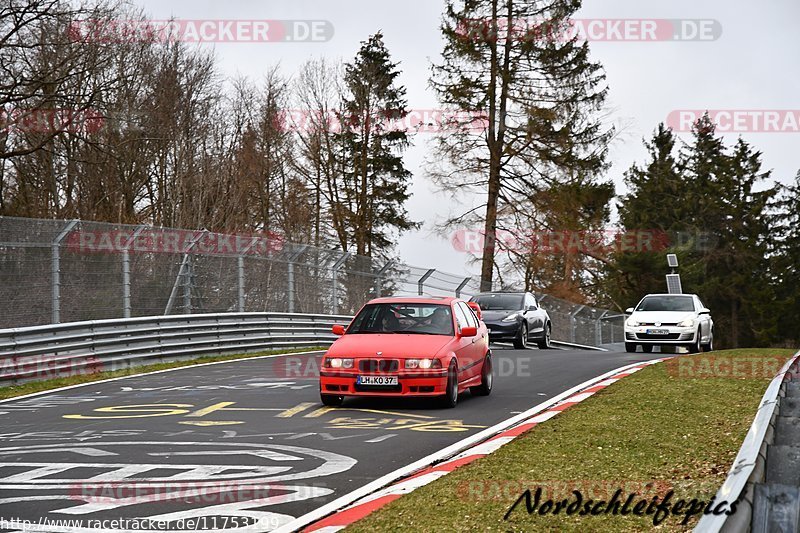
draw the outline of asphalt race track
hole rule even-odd
[[[0,404],[0,518],[32,521],[26,532],[227,530],[265,531],[281,525],[379,477],[508,418],[593,377],[626,364],[661,357],[657,354],[559,350],[517,350],[493,345],[495,372],[494,392],[488,398],[462,394],[456,409],[441,409],[419,399],[387,400],[350,399],[342,408],[324,408],[319,401],[316,373],[319,355],[253,359],[133,377]],[[157,527],[120,521],[138,519],[164,522]],[[55,523],[71,520],[71,527]]]

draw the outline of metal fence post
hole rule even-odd
[[[123,314],[124,318],[130,318],[132,309],[131,306],[131,290],[130,267],[130,256],[129,251],[132,244],[138,236],[147,226],[138,226],[126,243],[122,250],[122,286],[123,292],[122,296],[123,300]]]
[[[576,334],[575,336],[576,328],[576,315],[580,313],[585,307],[585,305],[580,305],[577,310],[570,314],[570,342],[575,344],[576,340]]]
[[[187,255],[188,259],[185,271],[184,269],[183,286],[184,314],[191,314],[192,310],[192,289],[194,281],[194,275],[193,271],[194,267],[192,255]]]
[[[307,245],[300,245],[297,250],[290,255],[288,261],[288,278],[287,282],[288,302],[288,313],[295,313],[295,284],[294,269],[295,261],[300,257],[307,247]]]
[[[376,273],[375,278],[375,293],[376,297],[381,297],[382,288],[382,284],[383,274],[391,267],[393,263],[389,261]]]
[[[418,295],[422,296],[424,293],[424,284],[427,279],[437,270],[435,269],[429,269],[418,281]]]
[[[338,271],[351,256],[350,252],[344,252],[340,258],[335,262],[331,269],[332,283],[332,314],[338,314],[339,299],[338,290]]]
[[[456,289],[455,292],[455,296],[460,299],[461,292],[471,280],[472,278],[470,277],[466,277]]]
[[[51,274],[52,290],[51,295],[52,315],[51,319],[53,324],[60,323],[60,287],[61,283],[60,276],[60,245],[65,236],[78,224],[79,220],[72,220],[65,226],[52,243],[51,248]]]
[[[237,259],[237,308],[238,312],[244,312],[245,304],[244,283],[245,285],[244,272],[244,257],[240,255]]]
[[[209,233],[208,230],[203,229],[198,235],[194,237],[185,250],[183,258],[166,306],[165,308],[164,315],[169,315],[174,304],[180,282],[184,278],[186,270],[190,262],[190,252],[204,234]],[[191,300],[191,295],[189,295],[189,300]],[[189,301],[189,307],[192,305]]]
[[[254,237],[251,241],[240,253],[237,258],[237,308],[239,312],[245,312],[245,280],[244,255],[249,252],[256,243],[259,237]]]
[[[602,320],[604,316],[609,312],[605,311],[596,319],[595,330],[595,345],[598,346],[602,344]]]

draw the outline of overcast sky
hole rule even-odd
[[[729,0],[586,0],[576,20],[614,19],[712,21],[706,23],[711,40],[641,42],[635,40],[591,41],[592,56],[605,66],[610,90],[611,121],[623,130],[611,151],[612,167],[607,176],[616,182],[618,194],[625,191],[621,175],[634,161],[641,162],[646,155],[640,141],[675,110],[794,110],[794,116],[800,115],[800,2],[796,0],[771,0],[763,2],[733,2]],[[255,43],[239,42],[198,45],[215,49],[221,73],[227,77],[244,75],[258,80],[268,68],[279,63],[285,75],[291,75],[303,61],[316,55],[351,60],[363,39],[381,29],[394,60],[399,62],[411,109],[437,108],[435,97],[427,85],[430,63],[438,62],[442,44],[438,28],[444,1],[438,0],[369,1],[349,0],[134,0],[156,19],[174,18],[195,20],[222,19],[327,20],[333,25],[334,36],[326,42]],[[425,176],[423,163],[433,133],[414,135],[414,147],[406,153],[407,167],[414,173],[413,194],[408,206],[412,219],[425,222],[422,230],[402,236],[398,244],[399,255],[406,263],[458,273],[477,271],[465,263],[466,256],[454,250],[448,239],[434,234],[433,223],[460,209],[445,194],[437,193]],[[781,116],[778,132],[746,132],[725,134],[730,144],[739,134],[763,153],[764,168],[773,170],[773,178],[788,183],[800,168],[800,133],[792,128],[792,122]],[[689,32],[700,23],[687,22],[685,32]]]

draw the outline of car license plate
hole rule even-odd
[[[663,329],[649,329],[645,332],[648,334],[655,335],[668,335],[670,331]]]
[[[398,385],[398,376],[357,376],[357,385],[378,386],[387,386]]]

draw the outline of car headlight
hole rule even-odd
[[[632,327],[636,327],[638,326],[638,322],[634,320],[630,319],[629,318],[626,322],[627,326]]]
[[[405,362],[405,368],[410,369],[423,369],[440,368],[442,367],[441,362],[437,359],[406,359]]]
[[[520,313],[515,313],[508,316],[501,321],[504,322],[510,322],[517,321],[520,316],[521,316]]]
[[[693,327],[695,323],[693,319],[687,319],[677,324],[678,327]]]
[[[328,368],[340,368],[349,369],[353,368],[354,364],[354,360],[351,358],[326,358],[325,361],[324,366]]]

